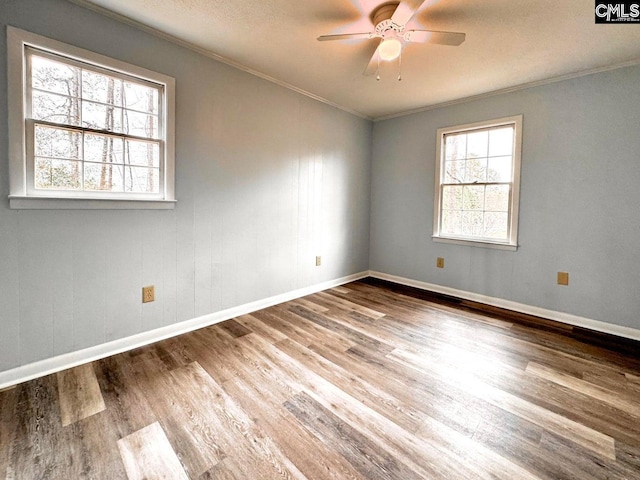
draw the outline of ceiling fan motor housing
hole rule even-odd
[[[380,6],[373,12],[371,16],[373,23],[375,26],[375,34],[383,38],[387,32],[392,31],[398,33],[402,32],[404,26],[396,25],[391,19],[399,4],[399,2],[392,2],[390,3],[386,3]]]

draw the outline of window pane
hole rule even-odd
[[[118,133],[122,131],[122,109],[92,102],[82,101],[82,126],[93,129],[104,130]]]
[[[434,226],[434,237],[443,236],[447,242],[450,238],[489,244],[505,243],[510,248],[517,244],[517,228],[513,223],[517,218],[517,212],[511,211],[517,203],[517,183],[519,179],[520,152],[514,150],[516,144],[520,145],[521,137],[521,115],[508,118],[438,129],[441,141],[438,151],[440,165],[439,176],[436,180],[435,200],[440,206]]]
[[[84,163],[84,190],[101,191],[122,192],[124,183],[123,181],[124,171],[124,167],[121,165],[106,163],[99,164],[97,163]]]
[[[82,134],[71,130],[35,125],[34,129],[35,141],[34,149],[36,157],[55,157],[69,159],[80,159],[80,149]]]
[[[79,125],[80,121],[79,106],[79,99],[65,96],[34,91],[32,98],[32,119],[41,120],[69,125]]]
[[[104,163],[114,163],[123,164],[123,139],[104,135],[90,134],[88,133],[84,135],[84,157],[85,161]]]
[[[486,182],[486,174],[487,158],[475,158],[466,161],[465,179],[465,183],[482,182]]]
[[[124,107],[130,109],[153,114],[159,114],[158,102],[159,104],[158,90],[150,87],[128,82],[124,82]]]
[[[159,193],[159,170],[154,168],[134,167],[126,167],[125,176],[125,189],[127,192],[144,193]]]
[[[443,189],[442,208],[449,210],[462,210],[463,186],[444,186]]]
[[[489,158],[488,164],[487,181],[492,182],[509,182],[512,178],[512,156],[505,156],[503,157],[499,157]]]
[[[45,90],[49,92],[53,92],[68,96],[78,97],[80,89],[80,69],[76,67],[51,60],[34,54],[31,57],[31,72],[32,87],[38,89]]]
[[[456,135],[445,135],[445,160],[458,160],[466,158],[466,146],[467,138],[466,134],[460,134]]]
[[[82,74],[83,84],[82,96],[84,100],[89,100],[110,105],[121,106],[122,102],[122,80],[111,77],[101,74],[86,70],[83,70]]]
[[[462,212],[457,210],[443,210],[442,224],[441,229],[443,234],[450,235],[460,235],[462,232]]]
[[[463,210],[482,210],[484,207],[484,186],[463,186]]]
[[[488,153],[488,131],[482,131],[478,132],[470,133],[467,136],[467,158],[482,157],[487,157]]]
[[[484,230],[484,237],[495,239],[508,239],[508,213],[486,212],[484,216],[485,223]]]
[[[124,133],[141,137],[152,138],[159,138],[158,125],[158,117],[154,115],[150,115],[133,111],[125,110],[124,113]]]
[[[495,212],[508,212],[509,208],[509,191],[510,189],[508,185],[490,185],[486,187],[485,200],[485,210]]]
[[[444,183],[463,183],[465,176],[465,166],[466,162],[463,160],[461,161],[449,161],[445,163],[445,172]]]
[[[489,132],[489,156],[511,156],[513,152],[513,126],[495,129],[494,129]]]
[[[63,43],[14,29],[10,33],[9,56],[16,61],[16,74],[11,77],[8,94],[16,100],[17,112],[11,119],[18,142],[9,142],[11,156],[17,160],[10,163],[9,190],[22,198],[37,197],[48,208],[58,208],[63,203],[51,199],[74,199],[63,207],[76,203],[84,209],[86,199],[102,199],[106,208],[172,208],[165,200],[174,200],[174,108],[175,80],[168,76]],[[145,200],[135,205],[134,199]]]
[[[80,189],[80,162],[76,161],[45,158],[35,158],[35,188],[40,189],[54,189],[75,190]]]
[[[126,145],[125,163],[133,165],[152,167],[158,168],[160,163],[159,158],[159,144],[152,142],[146,142],[127,140]]]
[[[466,236],[482,236],[484,231],[483,220],[483,212],[479,211],[466,211],[462,213],[462,234]]]

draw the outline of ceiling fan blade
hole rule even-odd
[[[363,75],[368,76],[375,74],[378,69],[379,63],[379,48],[376,48],[367,66],[363,72]]]
[[[409,20],[413,17],[416,12],[424,2],[426,0],[403,0],[399,4],[391,18],[392,22],[399,26],[404,27]]]
[[[422,30],[409,30],[404,33],[403,37],[407,42],[418,43],[430,43],[444,45],[457,46],[464,42],[466,37],[466,33]]]
[[[372,38],[376,35],[372,31],[367,33],[351,33],[345,34],[327,35],[323,35],[317,38],[318,41],[347,40],[350,39],[367,39]]]

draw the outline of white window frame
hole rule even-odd
[[[433,234],[433,240],[439,242],[516,251],[517,247],[520,177],[522,141],[522,131],[523,115],[502,118],[437,129],[437,139],[435,171],[434,213]],[[514,136],[512,160],[512,176],[509,182],[510,189],[509,202],[508,235],[506,241],[495,240],[472,237],[446,235],[441,232],[443,183],[445,155],[444,143],[446,135],[471,132],[477,130],[483,130],[508,125],[514,125]]]
[[[7,31],[8,65],[8,95],[10,208],[17,209],[173,209],[176,203],[175,194],[175,80],[171,77],[102,55],[38,35],[8,25]],[[34,167],[32,130],[34,121],[26,117],[29,96],[27,51],[29,47],[84,63],[101,70],[106,70],[115,76],[126,76],[161,86],[159,127],[161,132],[160,153],[161,191],[159,195],[130,194],[103,192],[70,192],[37,190],[33,189]]]

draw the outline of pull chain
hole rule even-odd
[[[378,81],[380,81],[380,56],[378,52],[377,57],[377,62],[376,79]]]
[[[399,82],[402,81],[402,50],[400,51],[399,60],[399,67],[398,80]]]

